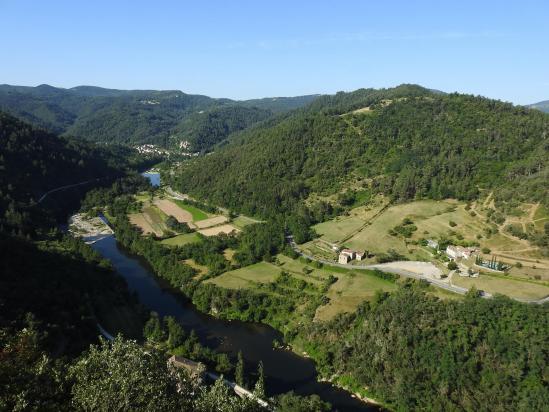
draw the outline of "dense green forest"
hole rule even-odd
[[[195,113],[184,120],[177,128],[176,134],[179,140],[186,141],[190,144],[189,151],[196,152],[212,148],[214,145],[224,140],[232,133],[245,129],[255,123],[268,118],[272,115],[271,111],[253,107],[231,106],[223,106],[208,111]]]
[[[111,184],[113,179],[126,173],[129,168],[146,166],[151,160],[138,158],[132,150],[117,146],[101,147],[72,139],[64,139],[43,130],[35,128],[0,111],[0,211],[0,227],[7,231],[24,234],[32,233],[41,228],[52,224],[51,218],[58,216],[65,216],[71,209],[78,209],[78,199],[87,186],[64,191],[62,198],[53,194],[44,199],[41,205],[36,205],[41,197],[51,190],[62,186],[87,182],[98,184]]]
[[[47,85],[32,87],[0,85],[0,109],[20,118],[36,126],[44,128],[58,134],[68,135],[98,142],[129,144],[151,143],[166,146],[176,146],[190,136],[199,149],[205,148],[208,144],[199,142],[200,138],[218,140],[228,133],[242,128],[271,114],[290,110],[303,106],[313,100],[317,96],[309,96],[241,101],[210,98],[206,96],[186,94],[180,91],[128,90],[118,90],[87,86],[81,86],[68,89],[57,88]],[[187,130],[185,120],[192,116],[197,116],[200,112],[221,109],[226,106],[233,107],[226,111],[222,110],[214,116],[218,124],[209,126],[203,125],[200,119],[190,119],[192,131]],[[216,133],[214,138],[205,133],[208,126]]]
[[[291,211],[313,192],[325,195],[336,193],[349,186],[363,190],[383,193],[397,200],[424,198],[438,199],[451,197],[470,200],[477,197],[480,189],[497,189],[495,195],[502,199],[531,200],[549,204],[547,185],[549,168],[549,116],[538,111],[475,96],[435,93],[417,86],[405,85],[394,89],[378,90],[371,89],[320,97],[307,108],[299,111],[277,123],[254,128],[243,132],[229,144],[209,156],[183,164],[173,182],[179,190],[227,207],[254,215],[266,217]]]
[[[334,376],[357,387],[367,387],[370,392],[396,410],[440,410],[543,411],[549,403],[548,356],[549,306],[521,304],[502,296],[483,300],[472,292],[464,301],[440,300],[413,288],[404,288],[390,295],[381,294],[371,303],[366,303],[354,314],[342,315],[330,322],[310,324],[299,337],[325,376]]]

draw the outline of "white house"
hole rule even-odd
[[[449,258],[454,259],[463,258],[467,259],[477,250],[474,248],[465,248],[460,246],[456,246],[450,245],[446,248],[446,253]]]
[[[438,243],[436,240],[431,239],[427,239],[427,246],[434,249],[438,249],[439,244]]]

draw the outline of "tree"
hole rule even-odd
[[[159,317],[158,313],[154,312],[151,312],[151,316],[144,326],[143,334],[146,339],[158,343],[163,342],[166,338],[166,334]]]
[[[329,403],[322,401],[318,395],[312,395],[307,397],[297,396],[292,392],[289,392],[277,397],[276,401],[277,405],[276,410],[279,412],[326,412],[331,410],[331,406]]]
[[[160,410],[171,411],[192,409],[191,387],[187,385],[178,385],[179,381],[176,376],[168,372],[166,360],[162,353],[152,348],[146,350],[135,342],[123,340],[120,336],[111,344],[102,338],[100,346],[91,346],[89,350],[70,370],[70,375],[74,382],[72,389],[73,404],[76,409],[92,411],[139,410]]]
[[[454,270],[458,269],[458,266],[455,261],[450,261],[447,266],[449,270]]]
[[[265,389],[264,374],[264,370],[263,363],[261,360],[258,365],[258,378],[255,385],[254,391],[254,395],[258,397],[259,398],[264,398],[265,396]]]
[[[170,316],[164,318],[168,331],[168,347],[171,349],[178,347],[184,343],[185,339],[185,332],[181,326],[174,317]]]
[[[236,383],[240,385],[240,386],[244,386],[245,367],[243,358],[241,350],[240,352],[239,350],[237,358],[237,362],[235,372],[235,377]]]
[[[231,371],[232,367],[228,355],[224,353],[221,353],[216,355],[216,366],[215,368],[218,373],[223,374],[227,374]]]

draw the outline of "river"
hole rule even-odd
[[[152,186],[156,187],[160,186],[160,174],[159,172],[147,171],[149,172],[145,172],[141,173],[141,175],[149,179],[150,182]]]
[[[174,316],[187,331],[194,329],[201,343],[217,351],[226,353],[234,359],[239,351],[242,351],[248,372],[254,370],[261,359],[264,365],[266,389],[269,395],[280,394],[291,390],[300,395],[318,394],[323,400],[330,402],[335,410],[344,411],[374,411],[379,410],[352,397],[350,393],[335,387],[328,383],[316,382],[317,373],[313,362],[290,351],[281,349],[273,349],[272,343],[274,339],[282,341],[281,333],[266,325],[233,321],[224,321],[198,311],[182,294],[169,287],[163,280],[156,277],[146,263],[137,256],[131,255],[120,247],[112,235],[91,245],[104,257],[111,261],[114,268],[126,281],[130,290],[135,292],[143,305],[162,316]]]

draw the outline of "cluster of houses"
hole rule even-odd
[[[346,264],[355,259],[359,261],[363,260],[366,256],[366,252],[362,251],[356,251],[349,249],[343,249],[339,252],[338,263],[342,264]]]
[[[461,259],[461,258],[468,259],[475,253],[478,252],[478,249],[473,247],[464,247],[460,246],[448,245],[445,251],[445,255],[452,260]],[[440,244],[435,240],[431,239],[427,239],[427,246],[434,249],[438,250]]]

